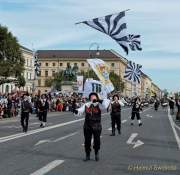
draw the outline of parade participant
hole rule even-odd
[[[154,104],[154,108],[156,112],[157,111],[159,106],[159,101],[156,97]]]
[[[173,98],[174,97],[170,97],[169,99],[168,97],[169,102],[170,112],[171,115],[174,115],[174,110],[175,102]]]
[[[30,103],[28,98],[28,94],[24,94],[23,97],[21,104],[21,123],[23,130],[23,132],[27,132],[28,130],[29,115],[30,112],[32,112],[32,107],[31,103]]]
[[[180,120],[180,98],[178,99],[177,99],[176,103],[177,109],[176,120]]]
[[[90,102],[86,103],[81,107],[75,110],[75,114],[78,115],[82,115],[84,112],[85,114],[84,130],[85,146],[85,150],[86,156],[84,161],[86,161],[90,160],[91,144],[91,140],[93,135],[94,140],[94,144],[93,146],[95,153],[95,160],[98,161],[99,159],[100,141],[100,137],[102,129],[101,120],[101,112],[102,108],[103,108],[107,109],[110,103],[110,100],[106,99],[102,100],[100,100],[97,94],[97,93],[92,92],[91,94],[90,92],[89,98]]]
[[[133,122],[135,117],[137,117],[137,119],[140,127],[142,124],[140,114],[140,110],[142,110],[142,105],[141,101],[139,97],[136,97],[134,100],[132,108],[131,124],[131,125],[135,124]]]
[[[112,132],[111,136],[115,136],[115,124],[117,125],[117,129],[119,134],[121,134],[121,106],[124,106],[124,104],[120,99],[119,101],[119,97],[118,95],[114,95],[112,99],[111,105],[110,105],[109,109],[111,112],[111,120],[112,128]]]
[[[43,94],[43,95],[40,96],[42,97],[38,100],[37,104],[38,112],[39,119],[41,122],[40,127],[45,127],[47,120],[47,113],[49,108],[49,104],[47,100],[47,97]]]

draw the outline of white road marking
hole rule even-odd
[[[130,137],[129,138],[126,143],[129,144],[135,145],[132,147],[134,148],[138,147],[144,144],[142,141],[138,140],[135,142],[132,141],[136,138],[135,137],[139,136],[138,135],[138,133],[132,133]]]
[[[132,133],[130,137],[129,138],[126,143],[129,144],[131,144],[133,141],[136,136],[137,138],[138,133]]]
[[[175,124],[170,114],[170,110],[168,107],[168,117],[172,128],[177,144],[180,151],[180,139],[175,128]]]
[[[17,126],[12,125],[8,126],[1,126],[1,128],[5,128],[12,129],[12,128],[17,129],[22,128],[22,126]],[[31,123],[30,122],[29,127],[37,125],[41,125],[40,124],[39,122],[33,122],[35,123]],[[48,123],[48,125],[51,125],[53,123]]]
[[[75,132],[67,135],[54,140],[46,139],[48,140],[41,140],[36,143],[35,146],[37,146],[44,143],[57,142],[63,140],[72,136],[76,135],[78,132]]]
[[[174,126],[178,129],[180,130],[180,127],[178,126],[174,123]]]
[[[56,128],[60,127],[65,126],[79,122],[84,120],[84,118],[80,118],[82,119],[79,119],[63,123],[62,123],[55,125],[47,127],[34,130],[30,131],[26,133],[15,134],[13,135],[0,138],[0,143],[6,142],[12,140],[23,137],[31,135],[42,132],[50,130]]]
[[[64,162],[64,160],[57,160],[50,162],[50,163],[38,170],[33,173],[29,174],[32,175],[43,175],[49,172],[53,169],[55,168]]]
[[[123,123],[127,122],[127,120],[122,120],[122,124]]]
[[[149,118],[151,118],[153,117],[149,114],[144,115]]]

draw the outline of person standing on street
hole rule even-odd
[[[177,99],[176,103],[177,109],[176,120],[179,120],[180,122],[180,98],[178,99]]]
[[[100,140],[101,130],[102,132],[101,117],[101,112],[102,108],[103,108],[107,109],[110,103],[110,100],[106,99],[102,100],[100,100],[97,93],[93,92],[91,94],[90,92],[89,98],[90,102],[86,103],[81,107],[75,110],[74,113],[77,115],[81,115],[84,113],[85,113],[84,132],[85,146],[85,150],[86,156],[84,160],[85,161],[91,160],[90,159],[91,145],[92,135],[94,139],[94,144],[93,146],[95,154],[95,160],[98,161],[99,161]]]
[[[114,95],[112,99],[111,105],[109,106],[109,110],[111,111],[110,115],[111,113],[111,118],[112,132],[111,136],[115,136],[115,125],[117,125],[118,134],[121,134],[121,107],[125,105],[124,104],[120,99],[119,101],[119,97],[118,95]]]
[[[24,94],[23,97],[21,104],[21,123],[23,130],[23,132],[27,132],[28,130],[29,114],[30,113],[32,112],[32,106],[30,101],[29,100],[28,96],[29,96],[28,94]]]
[[[41,95],[41,97],[38,101],[37,106],[38,110],[38,114],[40,122],[41,122],[40,127],[42,127],[42,128],[46,126],[47,118],[47,113],[49,109],[49,104],[46,96],[44,95],[45,94]]]
[[[137,119],[140,127],[142,124],[142,123],[140,115],[140,110],[142,110],[142,103],[139,97],[136,97],[134,100],[132,108],[131,123],[131,125],[134,125],[134,123],[133,123],[135,116]]]
[[[156,98],[154,103],[154,107],[155,111],[158,111],[159,104],[159,100]]]
[[[173,98],[174,97],[170,97],[169,99],[168,97],[169,102],[170,112],[171,115],[174,115],[174,110],[175,102]]]

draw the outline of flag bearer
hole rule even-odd
[[[118,95],[114,95],[112,99],[111,105],[110,105],[109,109],[111,112],[111,120],[112,128],[112,132],[111,136],[115,136],[115,123],[117,126],[118,134],[121,134],[121,107],[124,106],[124,102],[123,104],[122,100],[120,100]]]
[[[142,110],[142,103],[140,98],[138,97],[137,96],[134,100],[132,108],[131,123],[131,125],[134,125],[134,123],[133,123],[135,116],[137,119],[140,127],[142,124],[142,123],[140,115],[140,110]]]
[[[102,100],[100,100],[97,94],[97,93],[92,92],[91,94],[90,92],[89,98],[90,102],[86,103],[80,108],[74,111],[76,115],[83,115],[81,114],[85,113],[84,132],[85,146],[85,152],[86,154],[85,161],[91,160],[90,159],[91,145],[92,135],[94,139],[93,149],[94,147],[95,156],[95,160],[98,161],[99,159],[100,141],[100,137],[102,129],[101,120],[101,112],[102,108],[103,108],[107,109],[110,103],[110,100],[106,99]]]

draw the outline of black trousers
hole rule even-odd
[[[29,112],[22,112],[21,115],[21,124],[24,130],[27,131],[28,129],[29,116]]]
[[[141,119],[140,114],[139,112],[135,112],[133,111],[132,113],[131,120],[135,120],[134,119],[136,116],[137,120],[140,120]]]
[[[38,116],[39,114],[39,120],[42,122],[47,122],[47,111],[42,111],[44,112],[39,112]]]
[[[117,130],[120,131],[121,131],[121,114],[119,113],[115,114],[111,114],[111,118],[112,130],[113,134],[115,131],[115,125],[117,125]]]
[[[84,126],[84,137],[85,141],[84,146],[85,144],[85,150],[86,154],[90,154],[91,150],[91,144],[92,136],[94,140],[93,147],[95,151],[95,154],[97,154],[100,148],[100,137],[102,129],[102,127],[100,126],[93,128],[95,127],[91,127],[87,126],[89,127]]]

